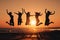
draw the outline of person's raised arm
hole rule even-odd
[[[7,15],[8,13],[8,9],[6,9]]]
[[[14,13],[18,15],[15,11]]]
[[[24,10],[22,7],[22,15],[24,11]]]
[[[24,11],[26,15],[26,13],[25,8],[24,10],[23,8],[23,13]]]
[[[47,10],[48,9],[45,9],[45,14]]]
[[[55,10],[53,14],[52,12],[51,15],[54,15],[55,14]]]

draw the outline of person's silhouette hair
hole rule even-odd
[[[54,13],[53,13],[49,11],[48,12],[46,8],[45,10],[46,17],[45,22],[46,27],[47,26],[52,23],[53,23],[55,22],[50,22],[49,16],[52,15],[56,14],[55,13],[55,10],[54,12]]]
[[[21,25],[22,21],[22,19],[23,9],[22,7],[22,12],[17,11],[19,12],[17,13],[13,12],[18,15],[18,25]]]
[[[13,17],[12,12],[8,12],[8,9],[6,9],[7,14],[10,16],[10,24],[9,22],[5,22],[12,26],[14,26],[14,15]]]
[[[30,16],[34,16],[29,14],[31,13],[30,12],[26,12],[24,8],[23,12],[24,11],[26,15],[26,21],[25,25],[30,25]]]
[[[36,26],[40,26],[39,25],[43,23],[41,22],[40,21],[38,17],[43,15],[39,13],[41,12],[35,12],[36,24]],[[40,23],[39,24],[39,22],[40,22]]]

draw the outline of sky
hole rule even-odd
[[[60,0],[0,0],[0,28],[11,28],[11,26],[7,24],[6,25],[6,21],[9,21],[10,19],[11,18],[7,15],[6,10],[7,8],[9,12],[11,11],[13,13],[14,17],[14,24],[15,24],[14,28],[21,27],[26,27],[25,23],[26,19],[26,15],[24,13],[22,17],[23,21],[22,25],[18,26],[17,24],[17,20],[18,16],[15,14],[14,13],[14,12],[21,11],[22,11],[21,8],[23,8],[27,11],[25,12],[32,12],[29,14],[34,15],[35,15],[35,12],[41,12],[42,15],[43,13],[43,15],[39,17],[40,22],[42,22],[44,23],[37,27],[45,27],[44,22],[45,24],[45,12],[44,12],[47,7],[47,10],[49,10],[53,12],[55,11],[55,14],[50,16],[49,18],[51,19],[49,20],[54,22],[54,24],[50,24],[49,27],[59,27],[60,25]],[[30,21],[31,20],[35,20],[35,17],[31,17]],[[36,25],[31,25],[34,26]],[[29,24],[28,26],[30,26]]]

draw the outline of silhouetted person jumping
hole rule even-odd
[[[48,12],[46,8],[45,10],[46,17],[45,22],[46,27],[47,26],[52,23],[53,23],[55,22],[50,22],[49,16],[52,15],[56,14],[55,13],[55,10],[54,12],[54,13],[53,13],[49,11]]]
[[[40,26],[39,25],[43,23],[41,22],[40,21],[38,17],[43,15],[39,13],[41,12],[35,12],[36,24],[36,26]],[[40,22],[40,23],[39,24],[39,22]]]
[[[24,8],[23,12],[24,11],[26,15],[26,21],[25,25],[30,25],[30,16],[34,16],[29,14],[31,13],[30,12],[26,12]]]
[[[18,15],[18,25],[21,25],[22,21],[22,18],[23,10],[22,8],[22,12],[17,11],[19,12],[18,13],[14,13]]]
[[[14,26],[14,15],[13,17],[12,12],[8,12],[8,8],[6,11],[9,16],[10,16],[10,24],[9,22],[5,22],[12,26]]]

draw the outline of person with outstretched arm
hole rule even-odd
[[[18,25],[21,25],[22,21],[22,19],[23,9],[22,7],[22,12],[17,11],[19,12],[17,13],[13,12],[18,15]]]
[[[12,26],[14,26],[14,15],[13,17],[12,12],[8,12],[8,9],[6,9],[7,14],[10,16],[10,24],[9,22],[5,22]]]
[[[53,13],[49,11],[48,12],[46,8],[45,11],[45,15],[46,13],[45,22],[46,27],[47,26],[52,23],[53,23],[55,22],[50,22],[49,16],[52,15],[56,14],[55,13],[55,10],[54,12],[54,13]]]
[[[43,23],[41,21],[40,23],[39,16],[40,16],[44,15],[39,12],[35,12],[36,24],[36,26],[40,26],[39,25]]]
[[[26,12],[24,8],[23,10],[26,15],[26,21],[25,25],[30,25],[30,16],[34,16],[35,15],[30,15],[30,12]]]

